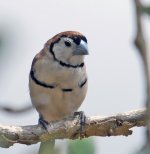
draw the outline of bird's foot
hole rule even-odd
[[[42,125],[45,130],[47,130],[47,127],[49,123],[45,120],[44,120],[42,116],[40,116],[38,122],[38,124]]]
[[[80,135],[80,139],[84,138],[85,136],[84,128],[86,117],[83,111],[78,111],[80,112],[75,112],[74,114],[75,116],[79,115],[80,121],[80,127],[79,131]]]

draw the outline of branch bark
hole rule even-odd
[[[39,142],[44,141],[51,139],[75,139],[80,137],[80,121],[78,116],[74,117],[72,116],[60,121],[52,122],[47,126],[47,130],[45,130],[42,126],[38,125],[26,126],[8,126],[0,125],[0,146],[6,148],[7,148],[13,145],[14,143],[27,144],[27,145],[32,144]],[[129,130],[132,128],[136,126],[138,127],[146,125],[145,120],[145,115],[146,111],[143,109],[139,109],[141,110],[136,110],[124,113],[114,115],[106,117],[97,116],[93,117],[86,117],[86,120],[83,131],[85,137],[96,136],[118,136],[120,135],[127,136],[132,134],[132,130]]]

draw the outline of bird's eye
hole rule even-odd
[[[70,47],[71,46],[71,42],[67,40],[67,41],[64,42],[67,47]]]

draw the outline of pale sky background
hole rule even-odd
[[[134,13],[134,6],[132,0],[126,0],[122,1],[118,0],[60,0],[28,0],[24,1],[18,0],[0,0],[0,32],[8,28],[6,32],[9,39],[6,39],[10,45],[7,48],[7,53],[1,58],[0,69],[1,69],[0,84],[0,99],[1,105],[9,105],[18,108],[26,105],[26,101],[29,105],[30,101],[28,86],[28,80],[29,72],[32,60],[35,54],[41,50],[45,42],[54,35],[60,32],[68,30],[75,30],[83,33],[87,37],[90,51],[90,55],[86,57],[86,61],[89,78],[89,87],[87,96],[83,104],[80,109],[85,111],[86,115],[108,115],[140,108],[144,106],[145,96],[143,69],[141,59],[133,44],[134,34],[135,36]],[[132,136],[126,137],[94,137],[96,145],[97,154],[132,154],[139,149],[144,143],[144,128],[135,128]],[[17,115],[12,115],[4,113],[0,113],[0,123],[5,124],[22,125],[37,124],[38,115],[35,110],[25,114]],[[16,144],[14,146],[8,149],[0,148],[0,154],[21,154],[19,153],[26,154],[31,152],[29,151],[37,151],[39,144],[29,146]],[[145,26],[147,38],[150,39],[150,22],[148,16],[145,19]],[[59,145],[62,150],[66,150],[65,149],[66,140],[56,142],[57,147]]]

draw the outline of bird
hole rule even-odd
[[[43,48],[40,52],[36,54],[32,62],[29,78],[29,89],[30,93],[31,101],[33,105],[39,114],[39,122],[43,125],[48,124],[53,121],[60,120],[72,115],[76,112],[83,102],[86,96],[88,85],[88,79],[87,75],[85,61],[84,63],[85,56],[89,54],[88,46],[86,37],[82,33],[75,31],[66,31],[59,33],[54,36],[46,42]],[[42,148],[42,142],[41,145]]]

